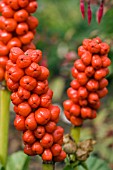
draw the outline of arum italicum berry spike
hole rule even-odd
[[[109,71],[108,67],[111,63],[110,59],[108,57],[108,53],[110,49],[109,45],[106,43],[101,41],[101,40],[98,36],[97,38],[89,39],[84,39],[81,46],[78,49],[78,55],[80,58],[75,61],[72,70],[72,75],[74,78],[71,82],[69,87],[67,91],[67,94],[69,99],[63,102],[64,112],[65,115],[68,120],[76,127],[78,127],[82,125],[84,120],[88,119],[92,119],[96,118],[97,112],[100,106],[100,99],[104,97],[108,92],[107,88],[105,87],[108,85],[108,81],[105,77],[108,75]]]
[[[90,24],[92,17],[92,13],[90,5],[90,0],[88,2],[88,5],[87,14],[88,20],[88,24]]]
[[[23,132],[22,138],[24,142],[24,151],[28,156],[40,155],[43,161],[51,164],[51,168],[52,166],[51,162],[59,162],[64,160],[67,154],[62,150],[63,138],[63,132],[64,132],[63,128],[57,125],[59,118],[60,111],[59,107],[52,104],[52,99],[53,93],[51,89],[49,89],[48,82],[49,71],[46,67],[38,65],[42,57],[42,52],[39,50],[34,50],[30,49],[25,52],[21,50],[21,49],[17,47],[13,47],[10,52],[10,60],[8,60],[6,68],[7,72],[6,71],[7,77],[7,85],[8,89],[12,92],[11,97],[12,102],[14,105],[14,109],[16,116],[14,121],[14,125],[16,129]],[[45,163],[43,169],[47,169],[47,165]]]
[[[84,0],[80,0],[80,8],[82,15],[83,18],[85,18],[85,11]]]
[[[103,15],[103,10],[104,4],[104,0],[102,0],[97,14],[98,23],[100,23]]]

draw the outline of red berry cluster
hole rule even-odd
[[[38,25],[38,21],[36,17],[32,16],[31,14],[35,12],[38,6],[36,0],[4,0],[0,1],[0,12],[2,16],[0,16],[0,80],[1,82],[4,78],[5,74],[5,68],[8,57],[9,52],[12,47],[19,47],[23,49],[25,51],[28,49],[35,49],[35,45],[32,42],[35,33],[35,29]]]
[[[108,84],[108,80],[104,77],[109,73],[109,69],[107,68],[111,63],[110,59],[108,58],[109,46],[109,45],[101,41],[101,39],[97,37],[98,38],[91,39],[84,39],[82,44],[83,45],[78,48],[78,55],[81,59],[77,59],[74,63],[74,67],[72,69],[72,75],[75,79],[71,81],[70,86],[67,91],[67,94],[70,99],[63,102],[65,116],[66,116],[68,120],[70,120],[73,125],[78,126],[82,125],[84,119],[91,119],[95,118],[97,113],[97,109],[99,109],[100,105],[100,99],[105,96],[108,92],[107,88],[106,87]]]
[[[62,127],[56,125],[59,119],[60,110],[58,106],[52,105],[52,97],[53,93],[51,89],[49,89],[47,79],[49,75],[49,70],[45,67],[38,64],[42,57],[42,52],[39,50],[32,50],[30,49],[24,52],[18,47],[13,47],[10,52],[9,57],[10,55],[10,60],[8,60],[6,68],[7,70],[7,86],[12,93],[11,96],[12,103],[14,104],[14,110],[16,113],[16,117],[14,121],[14,125],[16,129],[23,132],[22,138],[25,144],[24,151],[27,154],[31,156],[34,155],[41,155],[44,161],[62,161],[66,157],[66,153],[62,149],[63,139],[63,135],[64,131]]]

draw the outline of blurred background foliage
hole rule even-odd
[[[39,20],[39,24],[36,35],[34,41],[37,47],[43,51],[43,57],[42,64],[47,65],[50,71],[50,75],[49,79],[50,85],[54,92],[53,102],[58,104],[62,107],[62,103],[67,97],[66,90],[69,86],[70,82],[72,79],[70,70],[72,66],[74,61],[78,58],[77,53],[77,48],[81,45],[83,38],[92,38],[98,36],[104,41],[108,43],[111,48],[109,55],[112,62],[113,63],[113,2],[111,0],[107,0],[104,8],[104,15],[100,24],[97,23],[96,17],[96,13],[99,6],[99,1],[92,0],[91,8],[93,13],[92,20],[90,26],[88,25],[87,20],[87,15],[83,21],[79,8],[79,0],[38,0],[39,7],[35,15]],[[86,121],[82,129],[81,139],[86,139],[92,138],[97,141],[93,155],[94,155],[107,161],[112,170],[113,168],[113,64],[108,68],[110,69],[110,73],[108,77],[109,83],[108,90],[109,88],[109,94],[102,101],[101,107],[99,111],[98,110],[98,115],[96,119],[92,121]],[[61,123],[64,127],[66,131],[65,132],[69,132],[70,123],[64,118],[62,110],[61,117]],[[87,2],[86,4],[86,11],[87,9]],[[17,144],[16,150],[19,146]],[[11,147],[10,150],[11,153]]]

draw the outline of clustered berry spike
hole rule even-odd
[[[108,75],[109,71],[108,67],[111,63],[110,59],[108,57],[108,53],[110,49],[109,45],[107,43],[100,41],[102,40],[98,37],[91,39],[84,39],[81,46],[78,49],[78,55],[80,58],[75,61],[72,70],[72,76],[75,78],[71,81],[70,86],[72,86],[68,88],[67,93],[69,99],[63,102],[64,112],[64,113],[67,118],[72,124],[76,126],[80,126],[83,124],[83,120],[87,119],[91,119],[95,118],[97,114],[97,110],[99,109],[100,105],[100,99],[104,97],[108,92],[107,88],[105,87],[108,85],[108,81],[105,77]]]
[[[5,74],[5,69],[6,63],[8,59],[9,52],[12,47],[18,47],[23,48],[21,49],[25,51],[28,49],[36,49],[34,44],[32,41],[34,37],[35,34],[35,30],[39,23],[37,18],[31,15],[37,10],[38,4],[36,0],[3,0],[1,1],[0,2],[0,14],[1,12],[0,21],[0,82],[4,80]]]
[[[63,138],[64,129],[57,125],[59,118],[60,111],[59,107],[52,104],[52,99],[53,93],[51,89],[49,88],[47,79],[49,75],[49,70],[45,67],[38,64],[42,57],[42,52],[39,50],[34,50],[30,49],[25,52],[18,47],[13,47],[10,51],[9,58],[10,56],[10,60],[8,60],[6,67],[6,80],[8,89],[12,92],[11,96],[11,100],[14,105],[14,109],[16,116],[14,121],[14,125],[16,129],[23,132],[22,138],[24,142],[25,147],[23,148],[25,153],[31,156],[39,154],[38,155],[42,156],[43,161],[52,161],[59,162],[64,160],[67,154],[62,150]]]
[[[103,15],[104,1],[105,0],[101,0],[100,6],[97,12],[97,17],[98,23],[100,23]],[[88,0],[87,11],[88,24],[90,24],[91,23],[92,15],[91,7],[90,6],[91,2],[92,1]],[[84,0],[80,0],[80,10],[83,18],[85,18],[85,7]]]

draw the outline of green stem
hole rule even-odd
[[[42,170],[55,170],[55,164],[53,163],[45,163],[43,162],[42,166]]]
[[[71,136],[75,141],[77,144],[79,141],[80,137],[80,133],[81,127],[72,127],[70,132]]]
[[[80,133],[81,127],[77,127],[73,126],[75,127],[71,127],[70,134],[72,138],[73,138],[76,143],[78,143],[80,139]],[[78,170],[78,167],[76,165],[75,170]]]
[[[0,89],[0,163],[5,167],[7,159],[8,142],[8,137],[9,121],[9,112],[10,96],[10,92],[8,90],[4,89]]]

